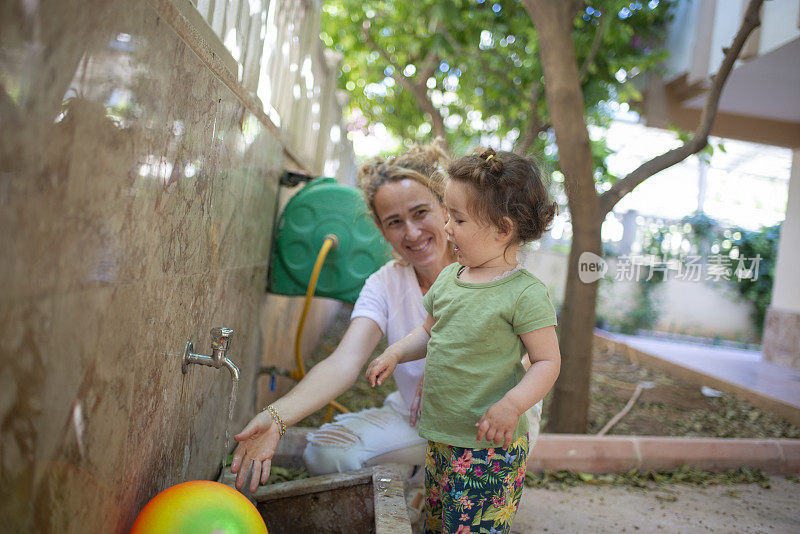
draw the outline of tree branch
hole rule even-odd
[[[597,55],[602,44],[607,22],[612,17],[607,14],[603,14],[601,17],[595,33],[590,51],[580,68],[579,77],[582,84],[584,82],[588,73],[589,66],[593,63]]]
[[[405,75],[396,61],[392,59],[388,52],[376,42],[370,34],[368,28],[370,27],[365,23],[362,27],[362,35],[368,46],[378,53],[387,63],[393,66],[392,78],[396,80],[400,85],[412,93],[418,106],[422,112],[430,115],[434,137],[441,137],[446,140],[446,130],[443,118],[440,112],[433,104],[427,92],[427,77],[422,77],[422,69],[420,72],[420,79],[417,84],[410,78]],[[425,62],[430,63],[435,54],[431,51],[426,58]]]
[[[437,54],[431,49],[423,61],[420,71],[420,80],[425,82],[434,74],[436,69],[439,64],[439,59]]]
[[[750,0],[743,22],[730,47],[723,49],[725,54],[719,70],[712,78],[712,83],[707,96],[698,127],[692,138],[682,146],[660,155],[646,162],[613,185],[611,189],[600,196],[600,217],[602,221],[608,212],[615,206],[618,201],[649,177],[669,167],[698,152],[704,148],[717,111],[723,87],[750,33],[760,25],[759,11],[764,0]]]
[[[531,146],[535,141],[543,126],[540,121],[538,111],[538,103],[540,91],[540,85],[535,83],[533,86],[529,100],[530,112],[529,119],[527,127],[520,138],[514,149],[514,154],[523,155],[527,153]]]

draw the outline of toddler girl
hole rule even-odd
[[[443,270],[422,301],[429,315],[422,326],[391,346],[368,366],[367,377],[373,387],[380,384],[391,374],[397,364],[426,357],[424,389],[419,431],[428,441],[426,464],[426,532],[509,532],[521,496],[528,452],[528,420],[523,414],[546,395],[559,374],[560,356],[555,330],[556,316],[545,285],[516,262],[518,244],[540,238],[552,221],[556,208],[549,198],[538,169],[531,160],[511,153],[488,149],[477,155],[460,158],[450,164],[444,199],[449,218],[444,230],[455,251],[457,261]],[[532,364],[526,372],[520,360],[526,350]]]

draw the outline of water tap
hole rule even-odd
[[[224,327],[216,327],[211,330],[211,341],[212,355],[208,356],[200,354],[193,353],[193,345],[191,341],[187,341],[185,347],[182,368],[184,374],[188,373],[188,365],[192,363],[200,364],[217,368],[225,367],[229,370],[233,381],[238,382],[240,377],[240,373],[238,368],[227,356],[230,343],[234,330]]]

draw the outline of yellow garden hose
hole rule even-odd
[[[301,343],[303,330],[310,306],[322,268],[325,259],[330,250],[334,248],[338,245],[338,238],[332,234],[326,235],[314,265],[305,296],[305,300],[297,332],[295,343],[295,355],[297,368],[291,372],[291,377],[298,381],[302,379],[306,373],[302,358]],[[334,407],[345,414],[350,411],[336,401],[330,401],[326,421],[329,421]]]

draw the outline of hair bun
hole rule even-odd
[[[487,148],[480,153],[479,157],[486,162],[486,169],[490,175],[500,175],[503,171],[504,167],[503,163],[499,158],[496,152],[491,148]]]

